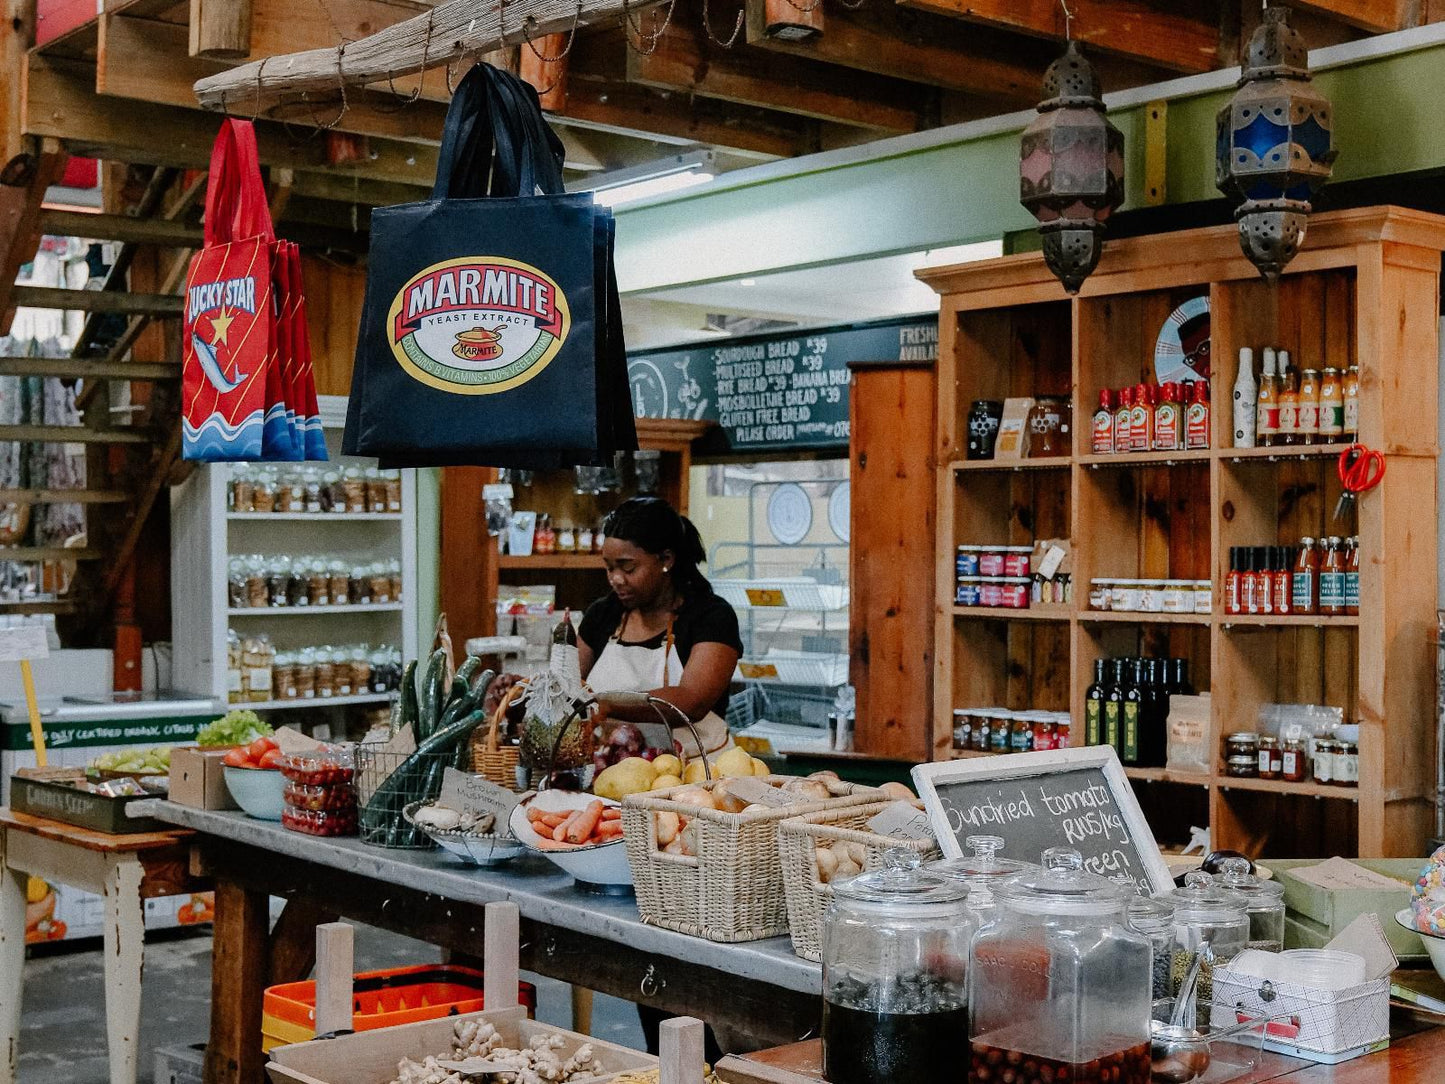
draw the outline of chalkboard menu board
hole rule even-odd
[[[1112,748],[1105,747],[1003,755],[916,766],[913,775],[943,853],[952,858],[964,853],[965,839],[976,834],[1003,837],[1005,857],[1037,863],[1048,847],[1067,847],[1081,852],[1086,870],[1148,894],[1170,890],[1173,883],[1130,784]]]
[[[710,420],[719,423],[733,451],[797,448],[847,447],[849,435],[849,364],[854,362],[933,361],[937,350],[937,318],[929,316],[780,335],[739,336],[680,348],[631,354],[628,364],[634,412],[640,417]]]

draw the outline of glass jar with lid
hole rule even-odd
[[[1174,932],[1174,906],[1168,897],[1158,898],[1137,896],[1129,902],[1128,923],[1130,928],[1148,939],[1151,944],[1151,994],[1154,1001],[1172,997],[1171,973],[1176,942]]]
[[[1151,943],[1125,925],[1131,893],[1124,887],[1084,871],[1080,852],[1054,847],[1043,854],[1043,868],[1006,878],[992,891],[999,908],[997,920],[975,937],[969,985],[970,1062],[991,1080],[1004,1080],[1011,1069],[1015,1080],[1109,1080],[1125,1084],[1145,1084],[1150,1079]]]
[[[1198,870],[1187,874],[1185,886],[1177,889],[1167,897],[1175,906],[1174,928],[1176,945],[1171,972],[1171,993],[1176,996],[1196,957],[1203,956],[1195,989],[1197,1019],[1200,1025],[1208,1026],[1214,968],[1223,966],[1248,945],[1250,926],[1243,897],[1219,888],[1210,874]]]
[[[1000,836],[984,835],[972,835],[965,838],[965,845],[974,853],[956,858],[936,861],[925,867],[928,872],[965,884],[969,891],[967,903],[980,928],[989,924],[998,916],[992,890],[1004,878],[1029,870],[1038,869],[1034,864],[1003,857],[999,853],[1004,847],[1004,841]]]
[[[1249,922],[1249,935],[1247,947],[1276,953],[1284,950],[1285,904],[1283,898],[1283,884],[1270,880],[1264,880],[1252,873],[1249,860],[1241,856],[1224,858],[1220,863],[1220,872],[1214,880],[1217,886],[1240,895],[1245,900],[1245,909]]]
[[[878,1080],[923,1081],[959,1077],[959,1036],[967,1031],[967,978],[969,942],[975,928],[966,906],[967,886],[922,869],[919,855],[899,849],[885,852],[883,868],[834,885],[823,929],[823,1057],[825,1077],[833,1084],[872,1084]]]

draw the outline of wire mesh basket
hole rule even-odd
[[[410,804],[434,801],[439,794],[445,767],[456,765],[457,755],[455,749],[437,753],[410,753],[388,749],[380,744],[362,744],[356,748],[356,784],[359,808],[359,835],[363,842],[384,847],[403,849],[432,849],[435,845],[431,837],[405,819],[405,810]]]

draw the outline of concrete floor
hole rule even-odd
[[[44,949],[26,962],[18,1084],[107,1084],[101,949],[98,939]],[[140,1081],[147,1084],[153,1079],[153,1053],[156,1048],[205,1042],[209,1018],[211,940],[208,932],[166,931],[150,935],[146,944],[140,1047]],[[440,953],[434,946],[358,925],[356,937],[357,971],[438,962]],[[599,994],[595,997],[592,1034],[629,1047],[643,1048],[643,1036],[632,1004]],[[538,986],[538,1018],[549,1023],[571,1026],[570,988],[562,983],[528,974],[523,976]]]

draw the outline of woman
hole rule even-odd
[[[725,721],[729,685],[742,650],[735,611],[715,593],[698,567],[705,555],[696,527],[660,498],[640,497],[627,500],[605,519],[603,554],[611,592],[588,608],[578,629],[581,672],[608,718],[638,722],[659,722],[658,711],[609,699],[608,692],[649,693],[674,705],[691,721],[709,756],[732,744]],[[679,719],[663,713],[687,755],[697,755],[697,743]]]

